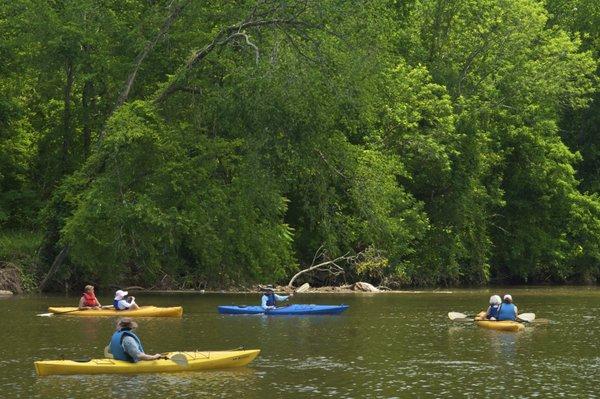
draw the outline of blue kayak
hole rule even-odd
[[[299,304],[292,304],[294,305],[285,306],[270,310],[263,310],[261,306],[246,306],[242,305],[238,306],[233,305],[229,306],[218,306],[219,313],[224,314],[254,314],[277,315],[326,315],[339,314],[346,310],[349,306],[347,305],[331,305]]]

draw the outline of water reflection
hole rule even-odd
[[[515,359],[517,342],[519,338],[525,331],[517,332],[509,332],[490,330],[485,330],[480,332],[486,337],[488,350],[492,353],[496,355],[499,361],[511,364]]]
[[[35,379],[33,397],[39,398],[62,397],[110,397],[117,398],[121,397],[134,398],[157,397],[161,396],[174,397],[221,397],[222,392],[238,393],[240,398],[244,396],[244,387],[254,384],[260,376],[253,370],[249,368],[242,368],[238,369],[209,371],[191,373],[186,372],[167,374],[117,375],[56,376],[49,376]]]

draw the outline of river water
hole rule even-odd
[[[138,332],[148,353],[182,350],[223,350],[243,346],[247,349],[259,348],[263,351],[256,360],[244,368],[190,373],[128,375],[36,376],[33,361],[45,359],[99,357],[114,330],[115,318],[83,318],[71,316],[35,317],[49,306],[73,306],[79,298],[59,296],[18,296],[0,299],[0,339],[2,350],[0,361],[0,397],[5,398],[207,398],[331,398],[484,397],[598,398],[600,394],[600,289],[585,287],[510,289],[521,312],[535,312],[538,318],[550,319],[550,324],[531,324],[521,333],[509,333],[482,329],[470,323],[449,322],[447,311],[471,313],[484,308],[492,290],[461,290],[443,293],[427,292],[371,294],[300,294],[293,298],[294,303],[347,304],[351,307],[340,316],[241,316],[219,315],[215,307],[220,304],[253,304],[260,300],[256,294],[218,294],[136,295],[138,303],[162,306],[183,305],[184,318],[140,318]],[[110,303],[108,296],[98,295],[103,304]]]

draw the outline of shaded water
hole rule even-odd
[[[162,306],[183,305],[183,319],[140,318],[138,331],[149,353],[177,350],[222,350],[241,347],[262,349],[261,355],[246,368],[190,373],[133,375],[61,376],[36,377],[33,360],[67,358],[102,357],[102,351],[114,329],[115,318],[82,318],[70,316],[34,317],[50,306],[73,306],[78,298],[52,297],[17,297],[0,300],[0,341],[3,345],[0,360],[0,396],[30,398],[97,398],[125,396],[129,398],[198,397],[272,398],[277,397],[303,398],[316,397],[352,398],[457,397],[552,397],[595,398],[600,395],[600,314],[600,289],[578,288],[511,289],[511,293],[521,312],[533,312],[552,321],[549,325],[530,325],[521,333],[507,333],[481,329],[469,323],[451,323],[446,316],[449,310],[471,313],[484,307],[492,291],[484,290],[455,291],[451,293],[298,295],[294,303],[349,304],[351,309],[339,316],[238,316],[218,315],[217,304],[250,304],[258,301],[257,295],[202,294],[194,295],[136,295],[138,303]],[[98,295],[103,303],[110,303],[106,295]]]

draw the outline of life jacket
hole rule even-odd
[[[93,307],[93,306],[97,306],[98,304],[97,298],[96,298],[94,293],[89,293],[85,292],[83,293],[84,301],[84,306]]]
[[[128,310],[128,308],[121,308],[119,307],[119,303],[121,300],[116,300],[116,298],[113,302],[113,306],[115,310],[119,311],[120,310]],[[121,299],[123,300],[125,299]]]
[[[110,345],[110,351],[115,359],[133,362],[139,361],[126,353],[123,347],[122,342],[125,336],[129,336],[135,339],[139,350],[142,352],[144,352],[141,342],[138,336],[128,329],[121,329],[123,330],[116,331],[111,338]]]
[[[497,319],[501,321],[504,320],[516,320],[515,311],[515,305],[511,303],[504,303],[502,304],[501,304],[498,311],[498,315]]]
[[[262,294],[268,297],[266,305],[269,306],[276,306],[276,300],[275,295],[274,293],[268,294],[264,293],[266,294]]]
[[[487,316],[488,319],[492,318],[492,317],[497,319],[500,305],[490,305],[490,307],[488,311]]]

